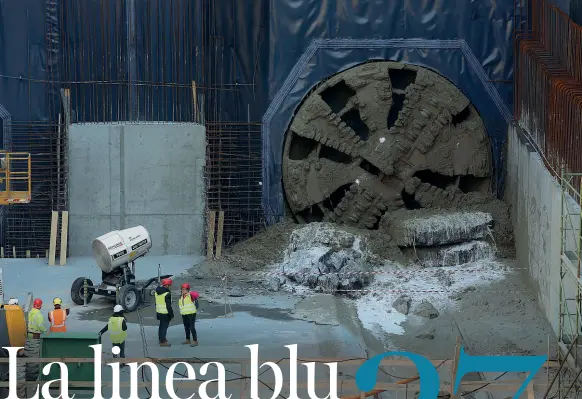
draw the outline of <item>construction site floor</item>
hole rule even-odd
[[[456,337],[461,336],[466,343],[466,351],[470,354],[547,354],[550,329],[541,313],[536,310],[535,298],[518,272],[491,288],[493,293],[474,291],[465,293],[462,301],[465,309],[430,320],[409,319],[401,324],[406,332],[402,334],[378,334],[363,327],[351,300],[323,294],[303,295],[257,289],[257,283],[247,279],[230,280],[231,288],[241,294],[234,297],[224,295],[220,279],[201,279],[207,263],[200,257],[172,256],[158,257],[152,256],[139,261],[137,279],[146,279],[157,275],[158,263],[162,268],[162,274],[173,274],[175,283],[173,290],[176,296],[181,281],[189,281],[201,294],[201,309],[196,323],[200,345],[194,348],[182,345],[184,332],[176,304],[176,316],[167,332],[171,348],[159,348],[157,336],[157,323],[152,299],[138,312],[127,314],[130,329],[126,350],[127,357],[199,358],[209,362],[230,359],[249,359],[249,351],[244,345],[259,344],[261,361],[288,358],[289,352],[285,345],[297,344],[300,358],[330,358],[343,359],[367,357],[390,350],[414,351],[433,359],[452,359]],[[46,313],[50,310],[53,297],[58,296],[72,309],[67,328],[75,332],[96,332],[106,325],[114,304],[111,299],[95,297],[87,307],[71,304],[70,285],[78,277],[85,276],[99,282],[100,272],[91,258],[71,258],[65,266],[48,266],[44,259],[2,259],[0,263],[3,270],[6,298],[15,296],[24,304],[28,291],[43,299]],[[389,374],[407,377],[415,374],[414,369],[387,368]],[[227,366],[227,379],[240,378],[240,366]],[[106,335],[103,340],[105,359],[110,357],[110,342]],[[341,378],[353,379],[356,369],[343,370]],[[322,382],[327,379],[328,371],[320,366],[317,373]],[[449,380],[450,370],[443,366],[440,370],[443,381]],[[159,367],[162,391],[166,368]],[[272,372],[268,372],[260,378],[273,382]],[[240,389],[229,387],[228,392],[238,397]],[[109,379],[110,371],[104,368],[103,379]],[[262,398],[270,389],[261,385]],[[122,379],[129,379],[129,370],[122,372]],[[149,397],[145,390],[140,388],[140,397]],[[104,387],[103,394],[107,397],[110,388]],[[197,277],[192,277],[191,270],[198,270]],[[300,370],[299,379],[305,382],[305,377]],[[178,389],[178,396],[189,397]],[[484,377],[470,376],[465,379],[478,379]],[[513,396],[512,391],[499,397]],[[282,366],[287,381],[287,367]],[[323,389],[318,391],[324,396],[328,393]],[[516,379],[510,374],[502,378]],[[549,355],[554,356],[553,344]],[[186,373],[179,366],[176,371]],[[492,379],[501,373],[492,373]]]

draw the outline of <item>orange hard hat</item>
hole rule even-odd
[[[164,286],[168,285],[168,286],[173,284],[172,279],[168,278],[166,278],[162,280],[161,283]]]
[[[33,303],[33,307],[37,309],[41,309],[43,302],[41,299],[37,298],[38,299],[35,299]]]
[[[183,283],[181,286],[182,290],[183,289],[191,290],[189,289],[191,288],[189,283]]]

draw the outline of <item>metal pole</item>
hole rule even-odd
[[[161,285],[161,266],[159,263],[158,268],[158,284]]]
[[[84,307],[87,307],[88,287],[88,284],[87,279],[84,279]]]

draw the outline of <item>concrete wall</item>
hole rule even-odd
[[[203,255],[202,241],[204,232],[204,192],[203,177],[205,162],[205,128],[196,124],[165,124],[129,123],[125,124],[74,124],[70,127],[69,140],[69,168],[70,234],[69,243],[71,256],[82,256],[91,255],[91,240],[112,230],[128,228],[141,224],[149,230],[153,243],[151,255]]]
[[[510,127],[508,133],[507,175],[505,195],[505,200],[510,204],[515,233],[517,259],[520,267],[527,268],[530,279],[537,289],[539,301],[554,331],[558,334],[560,305],[560,263],[562,235],[562,191],[559,183],[546,168],[540,156],[529,143],[520,127]],[[576,238],[579,233],[580,208],[568,195],[565,202],[564,213],[573,215],[563,219],[568,230],[565,234],[566,250],[576,250]],[[575,283],[571,280],[565,283],[564,290],[570,298],[575,298]],[[571,300],[570,305],[575,305]],[[571,309],[571,313],[576,311]]]

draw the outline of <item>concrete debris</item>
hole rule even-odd
[[[286,278],[282,276],[275,276],[267,279],[265,282],[266,285],[269,290],[275,292],[279,291],[281,288],[286,282]]]
[[[411,305],[412,301],[410,297],[407,295],[401,295],[397,300],[393,302],[392,307],[399,312],[405,315],[408,315]]]
[[[479,240],[458,244],[446,246],[434,247],[406,248],[404,252],[407,255],[417,259],[417,263],[424,267],[460,266],[465,264],[482,260],[489,260],[494,258],[495,254],[495,249],[492,245],[485,241]]]
[[[412,313],[417,316],[424,317],[424,318],[433,319],[438,317],[439,313],[437,309],[429,302],[425,300],[424,300],[414,308]]]
[[[421,339],[427,340],[431,340],[435,338],[436,337],[432,334],[420,334],[416,336],[416,338]]]
[[[383,228],[387,230],[389,234],[393,236],[399,246],[409,247],[430,246],[462,243],[467,241],[483,239],[488,235],[493,219],[490,213],[477,212],[434,213],[434,211],[422,213],[413,211],[400,211],[390,215],[384,223]]]
[[[243,291],[240,287],[233,287],[228,294],[229,297],[244,297],[245,295]]]
[[[435,273],[435,276],[444,286],[449,287],[453,284],[452,272],[450,271],[446,272],[442,269],[438,269]]]
[[[369,284],[372,279],[371,275],[362,273],[371,271],[361,238],[332,224],[326,223],[313,223],[297,229],[291,234],[289,246],[285,252],[284,260],[275,267],[292,281],[318,291],[318,292],[335,293],[339,290],[350,290],[359,289]]]

